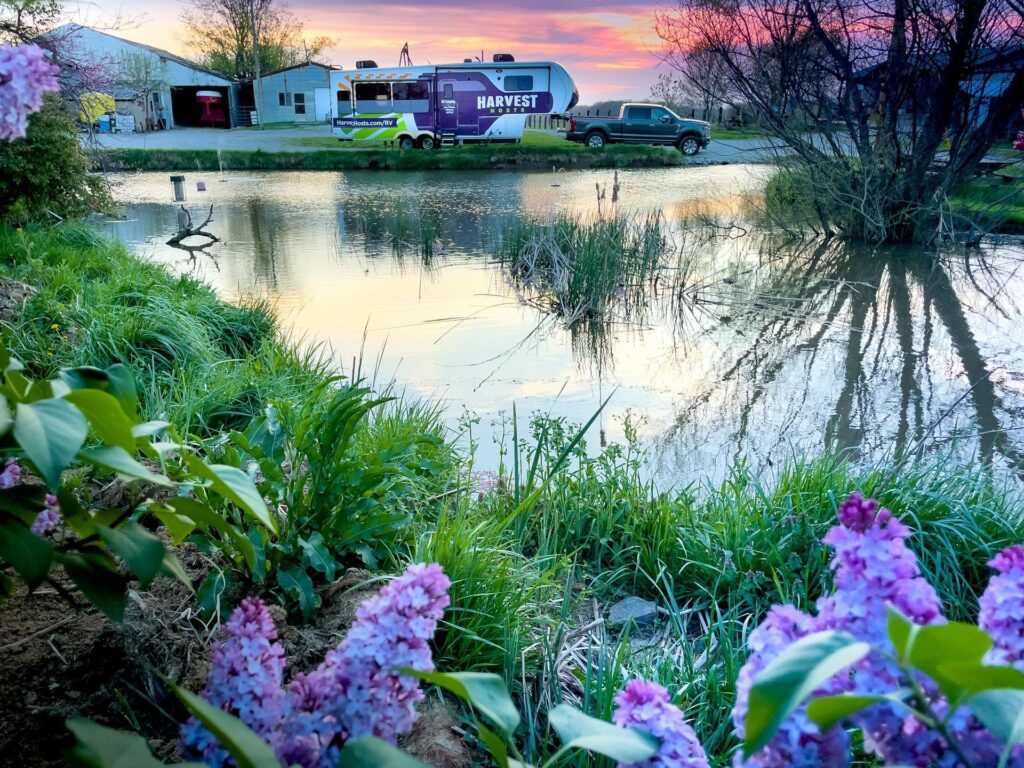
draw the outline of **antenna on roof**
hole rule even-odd
[[[401,50],[398,66],[401,67],[412,67],[414,66],[410,55],[408,42],[406,42]]]

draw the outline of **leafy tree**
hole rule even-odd
[[[106,187],[101,178],[90,173],[89,162],[80,145],[77,131],[59,95],[47,93],[42,109],[30,117],[26,137],[9,143],[0,141],[0,218],[20,220],[44,218],[51,213],[63,217],[79,216],[112,205]]]
[[[304,38],[302,21],[278,0],[189,0],[189,6],[180,16],[185,29],[185,42],[204,66],[231,77],[244,78],[254,77],[257,71],[266,72],[318,59],[333,42],[327,37],[317,37],[307,42]],[[255,56],[253,30],[254,22],[258,31]]]

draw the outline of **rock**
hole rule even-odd
[[[17,322],[20,317],[23,306],[28,299],[37,292],[35,288],[24,283],[9,278],[0,278],[0,321],[8,323]]]
[[[621,626],[631,623],[638,625],[650,624],[657,620],[659,613],[659,607],[654,603],[635,596],[630,596],[616,603],[609,608],[608,620],[609,626]]]

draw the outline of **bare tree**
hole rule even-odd
[[[151,98],[152,93],[163,90],[166,86],[166,64],[156,56],[142,51],[133,51],[122,55],[119,64],[119,79],[126,87],[130,89],[135,97],[143,99],[146,123],[146,130],[149,130],[152,109]]]
[[[675,62],[678,76],[666,73],[661,73],[651,90],[651,97],[658,101],[665,103],[679,111],[691,108],[699,110],[703,119],[708,120],[713,119],[716,109],[732,102],[729,81],[729,73],[720,58],[712,53],[698,49],[689,51],[685,59]]]
[[[657,26],[668,60],[682,71],[697,51],[713,56],[726,72],[730,89],[757,109],[763,122],[792,149],[826,227],[854,237],[887,241],[930,240],[937,234],[936,221],[950,194],[973,174],[995,140],[1005,131],[1024,100],[1024,21],[1021,0],[676,0],[674,9],[657,14]]]

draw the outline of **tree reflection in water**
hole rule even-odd
[[[1001,392],[993,379],[1000,369],[982,351],[968,318],[1003,318],[1020,323],[1016,302],[1005,288],[1022,266],[1021,254],[1003,248],[999,254],[965,250],[937,253],[904,248],[869,248],[837,240],[793,241],[758,235],[756,263],[737,280],[710,279],[677,306],[682,322],[695,313],[714,313],[734,326],[745,342],[722,349],[723,359],[706,386],[682,405],[662,443],[669,444],[697,420],[717,420],[741,458],[752,438],[774,442],[769,453],[783,451],[787,443],[807,441],[790,432],[791,425],[806,423],[812,408],[824,422],[822,448],[845,452],[852,457],[902,454],[955,443],[976,452],[985,463],[999,460],[1019,472],[1024,469],[1020,449],[1008,427],[1021,416],[1022,404],[1012,391]],[[773,413],[776,435],[764,436],[764,413]]]

